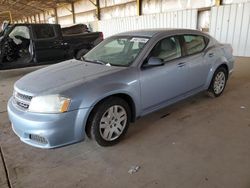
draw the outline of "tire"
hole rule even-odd
[[[219,97],[223,92],[226,86],[227,81],[228,77],[228,73],[226,69],[227,68],[221,67],[219,67],[215,72],[214,74],[208,90],[208,92],[209,96],[214,97]]]
[[[75,58],[78,60],[82,60],[80,59],[90,50],[84,49],[82,49],[78,51]]]
[[[94,110],[92,114],[89,122],[90,124],[90,128],[91,138],[94,138],[97,143],[101,146],[111,146],[119,142],[123,136],[124,136],[128,129],[131,117],[131,111],[129,106],[127,102],[122,99],[118,97],[110,97],[97,106]],[[120,115],[116,114],[117,111]]]

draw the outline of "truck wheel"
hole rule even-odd
[[[102,146],[110,146],[115,144],[119,142],[120,140],[125,134],[128,128],[131,115],[130,107],[129,106],[126,101],[120,98],[116,97],[110,97],[99,105],[97,107],[94,111],[90,122],[91,130],[91,137],[94,138],[97,143]]]
[[[78,60],[82,60],[83,56],[90,50],[84,49],[80,50],[79,50],[76,55],[76,59]]]
[[[214,74],[210,85],[208,91],[209,96],[214,97],[219,97],[223,92],[225,88],[228,76],[227,71],[224,67],[219,67],[215,72]]]

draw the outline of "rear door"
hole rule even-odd
[[[204,51],[206,47],[208,42],[206,38],[204,36],[198,35],[191,35],[187,34],[182,36],[182,42],[185,49],[185,56],[182,60],[183,62],[183,66],[186,66],[187,71],[186,74],[187,78],[185,86],[186,88],[186,92],[187,92],[201,88],[206,82],[210,67],[210,63],[206,61],[205,60],[204,55]]]
[[[61,31],[59,25],[45,24],[36,24],[32,26],[33,42],[34,58],[36,62],[37,62],[58,61],[67,59],[68,55],[68,53],[66,47],[63,42]]]

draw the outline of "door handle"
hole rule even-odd
[[[55,45],[59,45],[57,46],[62,45],[66,44],[62,41],[54,41],[53,44]]]
[[[182,63],[178,63],[178,67],[182,67],[186,65],[186,63],[184,62],[180,62]]]
[[[208,55],[209,57],[213,57],[214,55],[214,53],[209,53]]]
[[[63,46],[67,46],[69,44],[66,42],[61,42],[60,44]]]
[[[53,43],[53,47],[51,48],[62,48],[60,47],[65,46],[68,44],[61,41],[54,41]]]

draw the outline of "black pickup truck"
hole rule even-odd
[[[91,32],[87,31],[80,33],[72,34],[68,34],[70,28],[67,28],[67,30],[62,29],[59,24],[14,24],[6,26],[4,30],[0,34],[0,70],[7,69],[24,67],[37,65],[58,63],[58,62],[74,58],[79,59],[92,48],[103,40],[103,36],[102,32]]]

